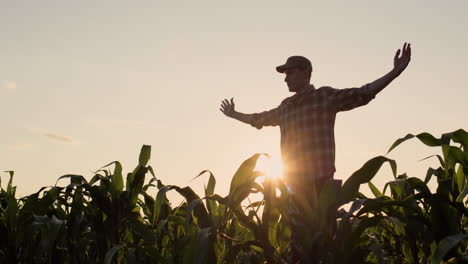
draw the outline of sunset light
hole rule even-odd
[[[163,1],[159,0],[125,1],[106,0],[96,1],[0,1],[0,124],[0,238],[0,263],[149,263],[270,264],[439,263],[465,263],[468,258],[468,121],[467,114],[468,70],[468,0],[448,1],[383,1],[367,0],[345,1],[246,1]]]
[[[265,175],[265,176],[273,179],[282,179],[283,177],[284,169],[284,165],[279,155],[271,156],[267,157],[269,156],[262,155],[259,159],[257,163],[256,170],[260,171],[266,174]]]

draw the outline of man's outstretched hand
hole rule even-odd
[[[409,63],[411,59],[411,44],[405,42],[403,46],[403,50],[402,53],[400,49],[399,48],[395,55],[394,60],[394,70],[395,70],[399,73],[403,72],[405,70]],[[400,55],[401,52],[401,57]]]
[[[230,101],[226,99],[223,100],[221,106],[220,110],[226,115],[226,116],[231,117],[234,115],[235,111],[235,105],[233,99],[232,97]]]

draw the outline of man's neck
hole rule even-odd
[[[311,89],[314,90],[315,88],[313,84],[307,84],[297,91],[296,90],[296,94],[300,94],[305,92]]]

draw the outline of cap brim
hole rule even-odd
[[[286,64],[282,65],[276,67],[276,71],[280,73],[284,73],[287,69],[291,68],[291,66]]]

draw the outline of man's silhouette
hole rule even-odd
[[[264,126],[280,126],[281,138],[281,148],[282,158],[285,165],[285,178],[289,186],[296,192],[300,193],[311,201],[310,192],[314,184],[320,193],[321,185],[328,180],[332,179],[335,171],[335,151],[334,128],[336,113],[343,111],[347,111],[367,104],[385,87],[405,70],[410,61],[411,53],[410,44],[404,43],[402,52],[398,50],[395,55],[393,69],[382,77],[359,88],[336,89],[328,86],[316,88],[310,83],[312,72],[311,62],[307,58],[300,56],[289,57],[284,65],[276,67],[277,72],[286,74],[285,80],[290,92],[294,92],[294,95],[283,100],[279,106],[271,110],[253,114],[245,114],[236,111],[233,98],[223,100],[220,109],[226,116],[231,117],[260,129]],[[299,242],[304,229],[292,218],[291,248],[292,252],[291,257],[292,263],[296,263],[307,254],[316,254],[304,250]],[[291,209],[297,214],[297,210]]]
[[[236,111],[233,98],[223,100],[220,109],[226,116],[231,117],[260,129],[264,126],[280,126],[281,138],[281,152],[283,161],[285,165],[285,179],[293,190],[307,192],[308,186],[313,183],[320,185],[320,183],[333,178],[335,170],[335,151],[334,128],[336,113],[343,111],[347,111],[367,104],[383,89],[392,81],[402,73],[410,62],[411,52],[410,44],[405,43],[402,50],[397,51],[394,58],[394,67],[390,72],[378,79],[359,88],[336,89],[328,86],[316,88],[310,83],[312,72],[312,65],[307,58],[300,56],[289,57],[284,65],[276,67],[277,72],[286,74],[285,80],[290,92],[294,92],[294,95],[283,100],[279,106],[271,110],[253,114],[246,114]]]

